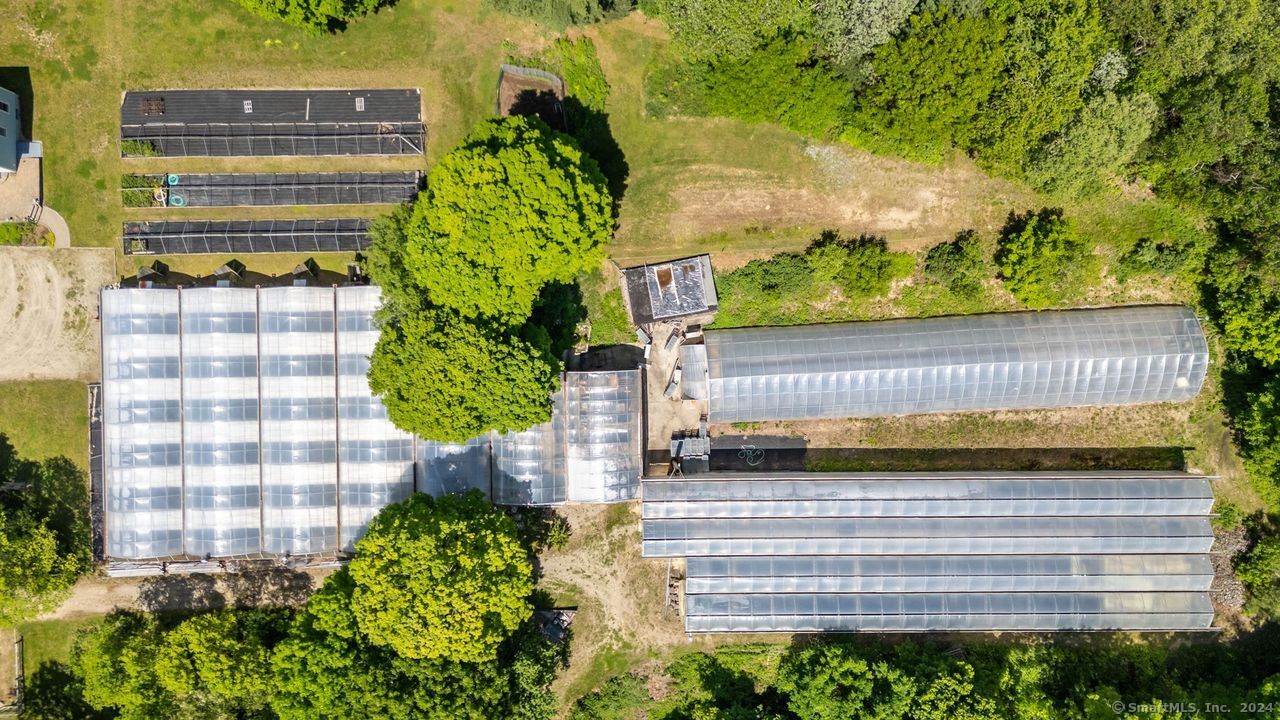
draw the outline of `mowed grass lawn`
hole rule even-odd
[[[28,676],[35,672],[43,663],[50,662],[66,664],[70,661],[72,649],[76,636],[81,629],[89,627],[101,621],[102,616],[95,615],[86,617],[30,622],[21,624],[18,629],[24,641],[23,662],[24,669]]]
[[[35,459],[65,456],[87,471],[88,467],[88,425],[87,386],[81,381],[27,381],[0,383],[0,434],[6,435],[20,456]]]

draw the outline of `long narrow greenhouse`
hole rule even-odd
[[[551,422],[519,434],[478,438],[460,447],[423,442],[396,428],[367,384],[368,357],[379,336],[371,318],[381,299],[376,286],[164,289],[109,289],[102,291],[103,415],[106,556],[118,559],[170,559],[332,554],[350,550],[382,507],[405,498],[416,488],[436,495],[476,488],[501,504],[553,504],[566,501],[599,502],[633,499],[639,493],[642,391],[639,371],[566,373]]]
[[[1214,615],[1208,592],[1214,576],[1208,556],[1213,540],[1209,519],[1213,498],[1209,479],[1186,473],[1126,472],[944,473],[725,475],[645,479],[643,497],[643,552],[651,558],[685,558],[685,619],[688,632],[1190,630],[1209,628]]]
[[[1137,306],[1106,309],[996,314],[836,324],[706,331],[705,344],[682,347],[684,397],[707,401],[712,422],[743,422],[874,416],[959,411],[1095,406],[1189,400],[1202,387],[1210,358],[1199,319],[1187,307]]]

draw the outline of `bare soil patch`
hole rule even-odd
[[[578,610],[573,627],[570,667],[558,677],[555,687],[558,695],[573,701],[579,693],[591,690],[589,674],[601,672],[597,664],[605,654],[622,654],[637,660],[683,642],[683,629],[679,613],[663,608],[666,565],[642,558],[638,503],[618,506],[568,505],[558,511],[570,521],[574,533],[566,548],[543,553],[541,586],[549,590],[559,604],[576,605]]]
[[[885,235],[897,250],[918,250],[951,238],[960,230],[994,231],[1010,211],[1031,200],[1011,185],[988,177],[966,160],[956,159],[939,168],[876,155],[841,146],[814,144],[803,151],[813,167],[804,183],[754,170],[717,165],[684,167],[674,181],[668,230],[671,238],[682,239],[751,227],[772,229],[816,228]]]
[[[17,680],[16,651],[15,642],[17,638],[17,630],[12,628],[0,629],[0,706],[15,704],[17,699]]]
[[[96,290],[116,280],[113,251],[105,249],[2,248],[0,252],[0,326],[5,340],[0,346],[0,381],[39,379],[96,379],[100,372]]]
[[[300,606],[333,570],[325,568],[295,571],[271,568],[262,568],[242,573],[210,574],[204,573],[127,578],[83,577],[74,586],[70,597],[55,610],[38,619],[42,620],[63,619],[99,615],[118,609],[154,611],[206,611],[235,606],[252,607]]]
[[[1193,405],[1168,403],[1123,407],[1091,407],[970,413],[955,413],[871,418],[776,422],[712,426],[713,434],[723,435],[738,434],[795,436],[804,438],[810,447],[837,448],[1089,448],[1182,446],[1185,441],[1184,432],[1192,416]]]

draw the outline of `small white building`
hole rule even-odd
[[[18,95],[4,88],[0,88],[0,173],[9,173],[16,172],[19,158],[18,146],[21,136],[21,114]]]

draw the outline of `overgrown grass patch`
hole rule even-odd
[[[66,456],[83,469],[88,469],[88,417],[86,384],[76,381],[41,380],[35,381],[0,383],[0,433],[7,435],[20,455],[27,458],[40,459],[57,456]]]
[[[23,638],[23,667],[29,675],[46,662],[69,663],[75,639],[80,630],[94,626],[102,620],[103,615],[92,615],[78,618],[46,620],[30,622],[19,625],[19,631]]]

